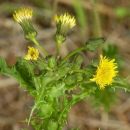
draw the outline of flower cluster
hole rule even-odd
[[[104,58],[101,54],[100,59],[99,66],[97,68],[96,74],[95,74],[93,79],[90,80],[93,81],[94,81],[99,85],[100,89],[104,89],[105,86],[110,85],[112,84],[114,77],[116,77],[118,72],[117,69],[117,63],[115,63],[115,59],[113,59],[111,60],[105,57]]]

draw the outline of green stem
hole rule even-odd
[[[56,55],[58,56],[60,53],[60,48],[59,43],[56,42]]]
[[[35,104],[32,109],[28,120],[28,126],[29,126],[31,119],[35,109],[36,109],[37,105]]]
[[[63,63],[71,57],[77,53],[81,52],[82,51],[86,50],[86,48],[84,47],[80,47],[82,48],[78,48],[69,53],[68,55],[64,57],[62,63]]]
[[[89,92],[88,91],[86,92],[81,93],[83,94],[76,95],[74,96],[72,100],[73,100],[72,105],[74,105],[80,101],[84,99],[88,96]]]
[[[64,107],[64,108],[59,116],[58,120],[58,124],[60,124],[58,130],[62,130],[61,129],[63,126],[65,122],[68,112],[70,109],[72,105],[72,101],[69,102],[71,103],[69,103],[65,106]],[[66,116],[65,117],[65,115],[66,115]],[[64,118],[64,119],[63,120],[63,118]],[[62,121],[62,122],[61,123],[61,121]]]
[[[36,39],[37,38],[31,38],[31,41],[42,51],[45,56],[49,55],[48,54],[47,50],[45,48],[41,47],[39,43]]]
[[[55,37],[56,50],[57,52],[56,53],[57,57],[60,53],[60,50],[61,46],[65,40],[66,39],[65,36],[62,35],[57,33],[57,31]]]
[[[84,70],[73,70],[73,73],[81,73],[86,74],[86,71]]]
[[[61,120],[63,120],[64,116],[65,117],[67,117],[68,112],[71,108],[71,107],[77,103],[85,98],[89,95],[89,94],[88,90],[87,92],[84,92],[78,95],[73,96],[71,101],[69,102],[68,103],[65,107],[64,105],[64,108],[59,116],[58,121],[58,123],[62,124],[59,126],[62,128],[65,122],[63,121],[62,123]],[[87,82],[88,84],[91,82]],[[60,129],[59,128],[59,130],[60,130]],[[66,115],[66,116],[65,116],[65,115]]]

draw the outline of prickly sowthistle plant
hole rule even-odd
[[[73,105],[87,97],[96,96],[99,91],[102,93],[105,90],[109,89],[113,91],[116,87],[121,87],[129,90],[127,83],[124,79],[119,78],[118,71],[118,65],[115,59],[110,59],[102,54],[101,53],[99,63],[94,61],[86,66],[82,66],[83,60],[81,53],[83,51],[96,51],[96,49],[103,47],[104,39],[102,38],[98,38],[94,40],[89,40],[81,47],[71,52],[63,58],[59,57],[60,48],[65,40],[68,32],[70,30],[76,25],[76,19],[67,13],[60,16],[56,16],[55,19],[57,30],[55,35],[55,39],[57,51],[56,55],[50,55],[40,44],[36,39],[37,33],[33,26],[31,21],[33,12],[31,8],[22,8],[15,11],[13,16],[15,21],[20,24],[24,32],[25,38],[35,44],[36,48],[32,47],[28,47],[28,51],[24,58],[23,57],[19,58],[16,64],[11,67],[8,66],[3,58],[0,58],[0,73],[6,75],[14,77],[18,81],[22,87],[27,90],[30,95],[34,98],[34,106],[33,106],[28,120],[28,124],[31,124],[35,130],[62,130],[65,124],[67,119],[67,115],[69,111]]]

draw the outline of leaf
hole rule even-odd
[[[48,125],[48,129],[46,130],[57,130],[58,126],[58,123],[51,120],[50,120]]]
[[[72,69],[77,70],[75,69],[80,69],[83,62],[83,57],[81,55],[77,54],[78,55],[73,56],[71,60],[72,65]]]
[[[130,84],[128,79],[127,78],[125,79],[121,77],[117,77],[114,82],[113,85],[114,89],[115,88],[121,89],[126,91],[125,92],[127,91],[130,92]]]
[[[30,89],[34,89],[35,88],[34,77],[33,69],[32,64],[29,63],[29,62],[22,59],[19,59],[15,66],[15,68],[18,74],[17,75],[19,76],[15,77],[19,79],[17,80],[19,80],[21,84],[26,86],[28,90]]]
[[[1,58],[0,59],[0,73],[5,75],[15,77],[16,73],[14,66],[10,67],[7,65],[5,59]]]
[[[118,49],[116,45],[115,44],[111,44],[110,43],[106,44],[106,45],[103,49],[103,54],[108,57],[113,58],[115,58],[117,54],[118,56],[119,54]]]
[[[9,68],[8,67],[5,60],[2,58],[0,58],[0,72],[2,73],[7,72],[5,71]]]
[[[51,56],[48,60],[48,65],[50,68],[54,68],[57,64],[55,57],[53,57]]]
[[[86,74],[85,72],[85,74],[86,78],[85,76],[85,81],[87,76],[87,78],[92,78],[95,73],[96,69],[96,67],[92,65],[88,65],[85,69]]]
[[[120,70],[124,68],[124,60],[122,56],[120,54],[118,48],[115,44],[107,43],[103,48],[103,55],[112,59],[113,57],[115,59],[118,65],[118,69]]]
[[[63,95],[65,91],[65,84],[63,83],[58,83],[54,86],[56,87],[52,87],[51,90],[50,90],[48,95],[50,95],[52,97],[59,97]]]
[[[63,64],[58,66],[58,68],[56,72],[56,73],[60,79],[61,78],[66,77],[66,75],[70,72],[72,67],[71,64],[70,64],[67,62]]]
[[[103,38],[97,38],[93,39],[89,39],[86,43],[86,49],[88,49],[90,51],[95,51],[96,49],[101,47],[105,41],[105,39]]]
[[[95,107],[100,108],[102,105],[106,111],[110,111],[109,110],[112,104],[113,105],[115,103],[116,99],[116,93],[112,88],[112,86],[109,86],[104,89],[105,90],[96,89],[95,94],[94,94],[91,102],[92,102]]]
[[[45,118],[51,117],[50,116],[54,110],[54,109],[52,105],[53,104],[45,103],[47,104],[43,103],[40,105],[40,116],[41,116]]]

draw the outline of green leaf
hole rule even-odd
[[[107,87],[103,90],[101,90],[97,88],[93,96],[92,95],[92,99],[89,99],[93,101],[91,101],[96,108],[100,108],[102,105],[107,112],[110,108],[111,106],[111,105],[115,103],[116,99],[116,93],[113,89],[112,86],[109,86]]]
[[[113,85],[114,88],[116,88],[124,90],[126,93],[126,91],[130,92],[130,82],[128,82],[129,80],[127,78],[117,77],[114,82]]]
[[[48,60],[48,66],[53,69],[57,64],[55,57],[50,57]]]
[[[118,63],[118,67],[119,71],[121,69],[123,69],[124,65],[124,61],[122,57],[119,52],[118,48],[115,44],[109,43],[107,43],[103,48],[103,55],[107,57],[116,59],[117,65]]]
[[[7,65],[5,59],[1,58],[0,59],[0,73],[8,76],[16,77],[16,71],[14,67],[15,66],[10,67]]]
[[[94,51],[99,48],[102,47],[102,46],[105,41],[105,39],[103,38],[96,38],[94,39],[89,39],[86,43],[86,49],[88,49],[90,51]]]
[[[3,58],[0,58],[0,72],[6,72],[6,71],[8,68],[6,62]]]
[[[48,129],[46,130],[57,130],[58,126],[58,123],[51,120],[50,122],[49,120]]]
[[[48,67],[46,60],[45,62],[45,59],[41,58],[41,59],[37,61],[37,64],[40,70],[47,70],[47,66]]]
[[[71,60],[72,68],[72,69],[77,70],[75,69],[80,69],[83,62],[83,57],[81,55],[77,54],[78,55],[74,55],[74,58],[73,56]]]
[[[21,84],[22,85],[26,86],[28,90],[33,89],[35,89],[34,75],[33,68],[32,64],[27,61],[23,59],[19,59],[16,64],[15,67],[15,68],[17,72],[18,77],[15,78],[19,78],[18,79]]]
[[[64,81],[68,90],[74,88],[76,88],[77,84],[79,87],[79,85],[83,80],[83,73],[77,72],[75,72],[71,74],[66,76],[66,79],[65,77]]]
[[[45,118],[51,117],[50,116],[54,110],[51,104],[47,103],[48,104],[43,104],[43,102],[41,106],[40,104],[40,109],[41,113],[40,111],[40,116],[44,117]]]
[[[71,70],[71,66],[72,68],[71,64],[70,64],[66,62],[66,63],[59,65],[57,69],[56,74],[61,78],[65,77]]]
[[[112,44],[108,43],[103,49],[103,54],[108,57],[113,58],[117,55],[118,55],[118,49],[116,45],[114,44]]]
[[[63,83],[60,83],[56,84],[56,86],[51,88],[51,90],[50,90],[48,95],[50,95],[52,97],[58,97],[63,95],[65,91],[65,84]]]

